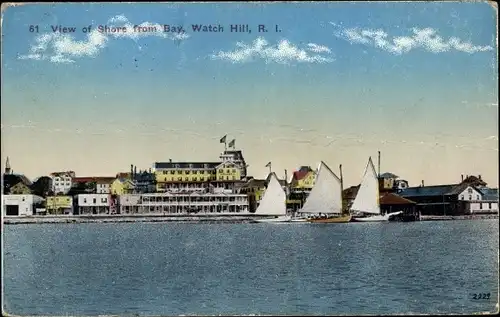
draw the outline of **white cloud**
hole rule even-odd
[[[492,46],[482,46],[474,45],[469,42],[464,42],[456,37],[452,37],[446,40],[437,34],[436,30],[429,28],[419,29],[421,28],[413,28],[410,36],[399,36],[391,37],[384,31],[380,29],[376,30],[371,29],[349,28],[342,28],[334,23],[330,23],[337,28],[334,34],[338,37],[346,40],[353,44],[361,44],[375,47],[397,55],[410,52],[411,50],[419,48],[434,53],[448,52],[454,50],[464,52],[469,54],[493,50]]]
[[[304,49],[299,48],[291,43],[287,39],[281,40],[276,46],[270,46],[268,42],[260,36],[249,45],[242,42],[237,42],[235,50],[226,52],[221,51],[211,56],[214,59],[227,60],[234,63],[239,63],[248,62],[258,58],[264,59],[267,62],[275,62],[283,64],[287,64],[291,62],[314,63],[323,63],[332,62],[333,58],[329,58],[316,54],[309,53]],[[314,49],[324,52],[330,51],[327,47],[318,45],[311,42],[308,46],[309,50]]]
[[[325,52],[327,53],[331,53],[331,50],[326,46],[324,46],[312,43],[309,43],[308,46],[308,50],[313,51],[311,52],[321,53]]]
[[[131,24],[124,15],[118,15],[109,19],[105,25],[110,28],[120,28],[121,32],[103,32],[99,30],[97,25],[93,26],[92,31],[87,35],[85,40],[75,40],[74,36],[58,32],[42,34],[37,37],[32,45],[28,54],[19,56],[18,59],[48,60],[54,63],[74,63],[76,58],[87,57],[95,57],[107,45],[110,40],[119,39],[131,39],[135,41],[141,38],[153,36],[173,40],[181,40],[190,37],[185,32],[177,33],[163,32],[163,26],[159,24],[148,22],[144,22],[137,25]],[[140,32],[136,30],[147,28],[147,32]],[[81,30],[76,31],[81,33]]]

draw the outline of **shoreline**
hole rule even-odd
[[[200,215],[196,216],[176,215],[170,215],[146,214],[144,215],[69,215],[47,216],[13,216],[3,217],[3,224],[9,225],[22,224],[49,224],[80,223],[125,223],[148,222],[159,222],[196,223],[251,223],[257,219],[268,218],[271,216],[259,215]],[[437,221],[468,220],[499,219],[498,214],[492,215],[475,215],[453,216],[421,216],[420,221]],[[393,222],[402,222],[400,221],[390,221]]]
[[[147,222],[166,222],[189,223],[247,223],[260,218],[266,218],[266,216],[240,215],[242,216],[228,215],[209,215],[197,216],[175,215],[144,215],[87,215],[82,216],[78,215],[42,216],[21,216],[3,217],[3,224],[31,224],[54,223],[124,223]]]

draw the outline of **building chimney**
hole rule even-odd
[[[422,180],[421,185],[421,187],[424,187],[425,185],[424,180]]]
[[[465,175],[461,174],[461,179],[462,183],[464,180],[464,176]]]
[[[478,175],[478,179],[481,180],[482,180],[481,175]]]
[[[137,166],[134,166],[134,178],[137,174]]]
[[[172,159],[170,157],[169,162],[170,163],[172,163]]]
[[[130,166],[130,177],[132,180],[133,177],[134,167],[132,163]]]

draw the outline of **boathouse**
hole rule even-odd
[[[423,215],[461,215],[469,213],[464,202],[481,201],[483,195],[481,191],[473,185],[466,183],[462,183],[460,184],[456,184],[429,186],[411,187],[404,190],[400,193],[402,197],[413,201],[417,203],[416,208]]]

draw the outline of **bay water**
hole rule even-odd
[[[4,225],[3,230],[3,308],[7,313],[22,315],[96,315],[100,314],[177,315],[241,315],[260,314],[273,315],[444,314],[465,314],[495,311],[498,298],[498,220],[474,220],[398,223],[292,224],[115,223]]]

